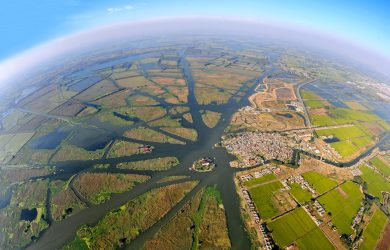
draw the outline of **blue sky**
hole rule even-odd
[[[324,1],[294,0],[255,0],[251,1],[209,0],[190,1],[180,0],[166,0],[162,1],[146,0],[109,1],[97,0],[41,0],[37,1],[25,0],[4,0],[0,12],[0,28],[2,35],[0,42],[0,61],[8,58],[29,48],[55,38],[90,28],[121,21],[146,19],[155,17],[174,16],[222,16],[254,19],[266,22],[312,29],[319,32],[342,38],[386,56],[390,58],[390,1],[371,0],[359,1],[328,0]]]

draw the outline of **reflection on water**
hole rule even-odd
[[[30,221],[30,222],[36,219],[38,212],[37,214],[37,209],[35,208],[31,209],[22,209],[20,217],[20,220]]]
[[[64,139],[67,138],[70,133],[70,129],[60,128],[59,128],[51,132],[46,135],[39,137],[35,139],[31,142],[29,144],[30,147],[34,149],[53,149],[57,148]]]

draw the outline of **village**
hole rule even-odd
[[[296,131],[292,131],[280,133],[276,132],[246,132],[238,133],[233,136],[227,136],[223,138],[223,146],[225,146],[228,152],[234,155],[238,158],[238,161],[234,161],[230,163],[231,167],[235,167],[239,168],[250,167],[262,164],[266,161],[276,160],[285,163],[290,163],[294,155],[294,150],[302,150],[313,154],[320,155],[321,151],[317,147],[312,141],[312,134],[307,130],[298,130]]]

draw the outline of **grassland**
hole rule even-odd
[[[283,186],[279,181],[275,181],[270,183],[259,186],[257,186],[249,190],[252,199],[261,217],[261,218],[266,219],[273,217],[279,214],[280,213],[279,211],[273,202],[272,198],[274,193],[275,192],[283,187]]]
[[[158,189],[153,189],[142,195],[115,209],[110,212],[94,226],[84,226],[79,229],[75,240],[64,248],[69,249],[88,246],[91,249],[115,249],[129,243],[141,233],[150,227],[159,220],[192,189],[198,183],[194,181],[166,186]]]
[[[379,198],[381,202],[383,200],[382,192],[390,192],[390,182],[385,179],[384,177],[370,169],[370,168],[364,165],[363,164],[360,168],[361,172],[362,170],[362,174],[361,176],[363,179],[367,184],[367,192],[372,195]]]
[[[333,249],[331,244],[315,224],[310,217],[303,208],[298,208],[293,211],[267,224],[267,227],[272,231],[272,235],[277,245],[283,248],[291,244],[296,241],[301,248],[311,249]],[[315,246],[315,248],[310,247]]]
[[[106,123],[108,123],[119,126],[129,126],[135,123],[129,119],[127,120],[115,115],[114,114],[113,112],[104,110],[99,112],[98,112],[95,117],[100,121]]]
[[[229,239],[226,219],[225,215],[225,211],[223,207],[222,202],[219,191],[214,187],[209,187],[202,198],[201,203],[199,207],[199,212],[203,212],[202,221],[199,225],[199,232],[198,237],[194,237],[195,240],[198,239],[198,243],[199,249],[230,249],[231,247],[230,239]],[[195,233],[197,232],[196,221],[195,223]],[[197,244],[195,243],[192,248],[195,249]]]
[[[187,249],[191,249],[193,242],[194,227],[193,226],[194,222],[194,218],[198,210],[199,206],[203,193],[203,191],[200,191],[187,203],[184,206],[170,221],[159,230],[156,234],[153,239],[149,240],[145,243],[144,249],[176,250]]]
[[[85,197],[94,203],[98,204],[102,203],[111,198],[114,193],[119,193],[127,191],[134,187],[138,183],[144,182],[150,178],[149,176],[132,174],[122,174],[100,173],[84,173],[76,177],[73,183],[75,188]]]
[[[302,174],[302,175],[314,188],[319,194],[322,194],[337,186],[338,183],[324,175],[317,172],[311,171],[307,172]]]
[[[193,129],[188,128],[176,127],[165,127],[161,129],[167,132],[178,136],[192,141],[196,141],[198,136],[197,131]]]
[[[365,250],[374,249],[375,249],[376,246],[378,242],[381,237],[381,234],[388,220],[386,216],[380,209],[376,208],[372,217],[368,225],[365,229],[362,236],[363,236],[363,242],[360,246],[359,249]]]
[[[371,160],[370,161],[371,164],[378,170],[383,174],[388,177],[390,176],[390,166],[388,165],[383,161],[380,158],[376,157]]]
[[[60,148],[54,155],[51,160],[51,162],[57,162],[71,160],[90,160],[99,159],[103,156],[105,149],[98,150],[94,151],[89,151],[79,147],[69,144],[63,144]]]
[[[64,219],[69,215],[73,214],[82,209],[85,208],[85,204],[83,204],[69,187],[69,183],[59,180],[55,180],[50,183],[50,188],[51,196],[50,194],[51,200],[50,199],[51,207],[51,215],[54,220],[57,221]]]
[[[159,157],[161,158],[157,158],[145,160],[130,162],[119,163],[117,166],[118,168],[125,169],[146,170],[151,170],[156,171],[167,170],[178,165],[179,163],[178,159],[175,157]]]
[[[113,110],[116,112],[130,117],[136,117],[146,122],[160,118],[166,115],[166,111],[164,108],[160,107],[156,107],[152,106],[154,107],[124,107],[117,109]]]
[[[154,142],[166,143],[179,144],[183,144],[185,143],[175,139],[160,133],[151,129],[143,127],[139,127],[134,129],[126,131],[124,134],[126,137],[139,140]]]
[[[333,224],[336,226],[340,234],[349,234],[353,233],[351,226],[352,221],[361,205],[360,204],[363,198],[363,194],[360,190],[360,187],[356,183],[350,182],[346,182],[337,188],[333,190],[318,198],[318,200],[324,207],[327,212],[331,214]]]
[[[0,215],[1,231],[2,237],[0,237],[0,249],[12,249],[23,248],[32,241],[32,237],[38,237],[40,233],[49,226],[44,218],[47,218],[46,203],[46,198],[48,186],[48,180],[43,180],[41,181],[25,182],[16,186],[12,195],[10,203],[7,207],[0,209]],[[29,219],[21,219],[22,210],[36,210],[36,217]]]
[[[214,128],[217,124],[219,121],[221,117],[221,113],[215,112],[208,110],[203,110],[202,113],[202,119],[206,126],[210,128]]]
[[[115,141],[110,150],[107,156],[109,158],[113,158],[127,156],[138,154],[140,152],[138,148],[142,146],[142,144],[141,144],[130,142],[120,140],[116,140],[118,141]]]
[[[297,183],[293,183],[291,184],[290,185],[291,189],[289,191],[301,205],[302,204],[309,202],[311,200],[312,196],[310,192],[306,190],[302,189],[302,187]]]
[[[244,184],[246,187],[250,187],[256,185],[276,180],[276,176],[273,174],[268,174],[258,178],[254,178],[248,181],[244,182]]]

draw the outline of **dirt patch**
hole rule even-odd
[[[382,234],[382,236],[376,247],[377,250],[386,250],[390,248],[390,221],[388,221],[386,225]]]

